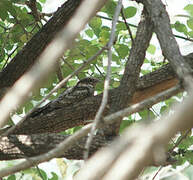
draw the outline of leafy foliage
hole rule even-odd
[[[50,17],[42,14],[42,9],[47,0],[41,0],[37,1],[36,5],[38,12],[43,16],[40,16],[40,21],[37,21],[31,13],[32,10],[27,5],[26,0],[1,0],[0,3],[0,38],[0,68],[3,69],[31,38],[36,33],[37,33]],[[60,62],[61,72],[64,78],[84,63],[87,59],[91,57],[99,50],[108,43],[111,30],[111,21],[113,16],[117,1],[109,0],[98,15],[93,18],[79,35],[76,40],[74,47],[66,52]],[[120,20],[117,25],[116,34],[117,38],[113,50],[112,65],[111,88],[114,88],[118,86],[124,70],[124,65],[132,46],[132,41],[122,17],[120,16]],[[154,109],[154,107],[135,114],[128,117],[121,124],[120,132],[130,125],[140,121],[145,121],[160,116],[170,107],[173,102],[178,102],[182,100],[185,94],[179,94],[176,98],[172,98],[160,104]],[[94,61],[75,77],[71,78],[67,84],[67,87],[74,86],[78,80],[87,76],[94,76],[104,80],[106,74],[107,64],[107,55],[105,51],[99,56]],[[193,136],[189,135],[175,148],[176,153],[175,156],[177,162],[174,167],[181,165],[189,161],[189,165],[181,171],[187,176],[192,178],[193,172],[192,164],[193,162],[193,153],[191,149],[193,142]],[[193,38],[193,4],[189,4],[184,7],[184,9],[188,14],[177,16],[180,18],[172,25],[173,31],[186,38]],[[59,79],[56,72],[38,91],[32,94],[30,101],[17,111],[18,117],[22,116],[31,109],[56,86],[59,81]],[[155,41],[152,41],[147,51],[147,55],[144,64],[142,68],[141,75],[148,73],[160,67],[164,64],[163,59],[157,61],[154,59],[155,55],[160,53],[157,45]],[[140,11],[140,7],[135,4],[130,2],[128,6],[128,2],[123,9],[124,15],[128,23],[134,22],[138,18],[138,11]],[[47,172],[40,170],[39,175],[36,169],[32,168],[23,172],[26,175],[34,175],[43,177],[44,180],[55,180],[59,179],[56,173],[52,171],[52,177],[48,178]],[[133,24],[129,24],[134,39],[135,36],[137,23]],[[81,127],[77,127],[62,133],[65,134],[72,134]],[[66,87],[65,87],[54,94],[53,94],[49,100],[56,98]],[[101,82],[97,87],[97,93],[101,93],[103,90],[103,83]],[[144,174],[153,173],[158,170],[156,168],[149,168]],[[20,179],[15,175],[11,175],[5,179],[8,180]],[[180,134],[178,138],[174,139],[174,143],[178,143],[179,139],[184,136]],[[185,18],[185,21],[181,21],[181,17]],[[173,145],[171,142],[171,148]],[[12,120],[15,121],[14,117]]]

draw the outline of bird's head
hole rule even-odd
[[[84,85],[82,86],[86,85],[90,85],[94,87],[96,86],[96,85],[99,81],[99,79],[92,77],[87,77],[82,79],[77,83],[76,87],[77,86],[81,86]]]

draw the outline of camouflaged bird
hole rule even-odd
[[[91,77],[87,77],[85,78],[80,80],[75,86],[70,88],[66,90],[56,99],[50,102],[46,105],[42,107],[39,108],[30,114],[30,117],[34,117],[40,115],[41,113],[46,114],[62,107],[67,106],[68,106],[77,102],[79,102],[85,99],[86,98],[94,95],[95,86],[99,81],[98,79]]]

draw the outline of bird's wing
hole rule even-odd
[[[79,102],[84,99],[92,95],[93,95],[94,91],[95,90],[89,87],[83,86],[84,87],[79,87],[75,86],[75,87],[70,88],[63,92],[59,97],[45,105],[45,106],[39,108],[30,114],[30,117],[34,117],[40,115],[41,113],[46,114],[58,109],[65,107],[66,107],[77,102]]]
[[[59,100],[61,97],[61,96],[65,97],[66,96],[72,92],[73,88],[70,88],[68,89],[62,93],[59,97],[54,100],[50,101],[49,103],[42,107],[38,108],[33,112],[30,114],[30,117],[34,117],[40,115],[41,113],[46,114],[52,111],[60,108],[61,106],[59,102]]]

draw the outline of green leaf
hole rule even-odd
[[[30,101],[26,103],[25,106],[25,112],[26,112],[30,111],[33,107],[32,101],[31,103]]]
[[[186,149],[190,147],[193,143],[193,136],[189,137],[191,136],[186,137],[181,143],[180,143],[178,147],[182,149]],[[180,140],[180,137],[177,139]],[[177,142],[178,142],[178,141],[177,140]]]
[[[188,20],[187,19],[187,24],[190,29],[193,30],[193,18],[192,18]]]
[[[6,179],[9,180],[16,180],[16,176],[15,175],[11,175]]]
[[[94,45],[90,45],[90,47],[89,45],[87,49],[88,53],[87,52],[86,57],[88,57],[88,58],[94,55],[99,49],[98,47]]]
[[[86,40],[87,39],[83,39],[79,41],[79,47],[83,47],[83,48],[90,45],[90,41]]]
[[[93,18],[92,19],[89,23],[89,25],[93,30],[96,36],[99,37],[99,34],[101,30],[102,21],[101,18],[95,17]]]
[[[123,44],[117,44],[119,45],[115,45],[115,48],[120,58],[125,58],[128,54],[129,49],[128,46],[127,46]]]
[[[52,172],[51,171],[52,177],[47,180],[58,180],[58,177],[56,173]]]
[[[154,45],[150,44],[147,50],[150,54],[155,54],[156,48]]]
[[[188,34],[190,37],[193,37],[193,31],[189,31]]]
[[[3,21],[7,18],[5,17],[8,17],[8,11],[11,15],[16,16],[17,14],[12,3],[13,2],[11,2],[7,0],[1,0],[0,3],[0,10],[1,8],[0,13],[0,17]]]
[[[167,106],[165,105],[161,107],[160,112],[161,113],[163,113],[167,111]]]
[[[1,6],[1,4],[0,4],[0,9],[2,9],[0,10],[0,17],[4,21],[8,15],[8,12],[5,10],[5,8]],[[1,2],[0,2],[1,3]]]
[[[173,163],[173,167],[180,166],[178,165],[183,165],[186,161],[187,160],[183,157],[179,155],[178,155],[176,156],[175,157],[176,161],[174,165]]]
[[[103,44],[104,46],[109,40],[110,34],[109,29],[105,28],[103,28],[100,33],[99,36],[99,42]]]
[[[191,151],[187,151],[184,156],[185,156],[186,160],[190,162],[192,165],[193,163],[193,152]]]
[[[77,80],[69,80],[68,83],[69,86],[72,87],[70,86],[75,86],[77,82]]]
[[[188,12],[192,17],[193,15],[193,4],[187,4],[189,5],[185,6],[184,10]]]
[[[45,0],[39,0],[41,3],[45,3],[47,1]]]
[[[107,26],[103,26],[102,25],[101,30],[104,31],[110,32],[112,30]]]
[[[10,126],[14,125],[14,123],[12,119],[10,117],[7,123],[7,125],[12,125]]]
[[[73,61],[75,60],[73,59],[78,59],[82,58],[82,55],[80,53],[80,49],[76,48],[75,48],[71,49],[71,50],[69,54],[69,57],[67,58],[66,59],[67,62],[69,63]]]
[[[24,35],[20,36],[20,40],[24,43],[27,42],[27,38],[26,34],[22,34]]]
[[[47,179],[47,175],[45,171],[41,169],[39,169],[42,177],[44,177],[42,178],[46,180]],[[39,176],[40,176],[39,172],[37,171]]]
[[[103,11],[107,13],[109,16],[109,17],[113,17],[116,6],[116,4],[113,0],[109,0],[105,5],[105,8],[104,6]]]
[[[5,56],[5,50],[2,48],[0,48],[0,62],[4,60]]]
[[[42,11],[42,7],[40,3],[38,2],[36,2],[36,6],[39,11]]]
[[[137,11],[137,9],[135,7],[131,6],[129,8],[128,6],[125,10],[124,8],[124,14],[126,18],[127,20],[127,18],[131,18],[131,17],[135,16],[135,15]]]
[[[175,29],[179,32],[184,32],[182,33],[187,34],[187,27],[183,24],[178,21],[174,24]]]
[[[119,23],[118,23],[116,27],[117,31],[126,30],[127,30],[125,23],[121,22]]]
[[[147,109],[139,112],[138,112],[142,119],[154,118],[155,117],[154,113],[150,110]]]
[[[135,122],[134,120],[123,120],[120,127],[120,133],[123,132],[124,129],[129,126]]]
[[[120,71],[122,68],[114,66],[112,68],[111,66],[112,73],[115,73],[120,72]]]
[[[94,36],[94,32],[90,29],[88,29],[84,32],[91,38]]]
[[[89,26],[94,29],[96,28],[100,28],[102,24],[102,22],[101,18],[96,17],[92,18],[93,19],[89,22]]]
[[[23,4],[27,1],[25,0],[11,0],[11,2],[15,3],[19,3]]]
[[[4,0],[5,7],[7,11],[9,11],[11,15],[16,16],[17,16],[16,10],[15,10],[13,5],[12,2],[8,1],[9,0]]]
[[[121,64],[120,59],[120,58],[113,53],[112,56],[112,61],[115,61],[119,66]]]
[[[73,128],[72,127],[73,133],[74,133],[82,128],[82,126],[77,126]]]
[[[149,63],[151,61],[149,60],[146,58],[145,57],[144,63]]]
[[[175,99],[171,98],[170,98],[166,100],[165,103],[167,107],[170,107],[175,101]]]
[[[120,84],[120,82],[118,81],[114,81],[112,85],[113,88],[115,88],[119,86]],[[114,75],[111,76],[114,77]]]

